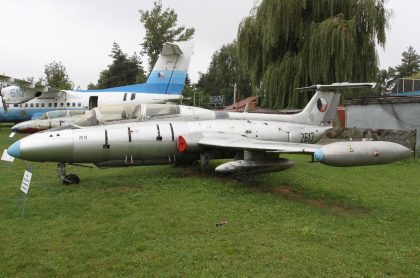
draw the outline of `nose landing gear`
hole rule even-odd
[[[58,163],[57,168],[57,172],[58,176],[62,179],[64,185],[78,184],[80,183],[80,179],[77,175],[73,174],[66,174],[66,164],[64,163]]]

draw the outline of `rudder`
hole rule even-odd
[[[293,122],[306,124],[317,125],[330,125],[334,120],[336,116],[338,104],[339,104],[341,93],[337,93],[336,91],[342,89],[374,88],[376,85],[376,83],[349,83],[336,83],[329,85],[316,85],[309,87],[303,88],[299,88],[299,90],[315,90],[316,92],[302,112],[295,115],[294,116]]]
[[[163,47],[160,55],[146,82],[150,86],[159,87],[167,94],[174,94],[178,95],[182,93],[184,86],[193,50],[194,43],[190,41],[186,42],[166,43]]]

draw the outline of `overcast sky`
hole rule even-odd
[[[153,0],[136,1],[132,0],[76,0],[68,1],[46,0],[0,0],[1,15],[0,20],[1,31],[0,52],[0,73],[20,78],[43,76],[44,65],[52,61],[61,61],[66,67],[70,78],[75,84],[85,88],[90,81],[96,83],[100,71],[106,68],[111,62],[110,53],[113,41],[117,42],[126,53],[138,52],[145,32],[139,20],[139,9],[150,10],[153,5]],[[256,0],[214,0],[210,1],[198,0],[163,0],[163,6],[173,8],[178,14],[179,24],[189,27],[195,27],[196,31],[194,38],[196,42],[195,53],[191,62],[189,73],[193,81],[197,81],[199,72],[206,72],[211,60],[211,55],[224,44],[231,42],[236,36],[240,20],[248,15]],[[418,33],[420,4],[420,0],[390,0],[387,5],[393,12],[391,28],[388,32],[386,48],[378,51],[382,69],[399,64],[402,53],[410,44],[420,53],[420,37]],[[148,64],[144,63],[146,69]]]

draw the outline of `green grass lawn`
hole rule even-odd
[[[420,164],[411,160],[383,166],[350,168],[334,168],[315,163],[308,163],[308,156],[289,156],[296,162],[296,166],[284,172],[261,175],[240,183],[231,178],[218,175],[202,174],[197,169],[166,166],[138,167],[101,170],[75,167],[69,167],[68,172],[79,174],[82,183],[75,186],[63,186],[56,175],[56,165],[52,163],[34,163],[32,181],[24,218],[20,218],[16,205],[24,169],[30,163],[17,160],[13,163],[0,162],[0,276],[26,277],[47,276],[101,277],[116,276],[166,276],[175,277],[198,276],[248,276],[299,277],[304,276],[365,277],[377,276],[420,277]],[[2,126],[0,130],[1,151],[18,138],[8,139],[9,128]],[[219,228],[216,224],[224,221],[228,222]]]

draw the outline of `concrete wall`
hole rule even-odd
[[[365,129],[381,129],[404,130],[416,130],[419,135],[420,133],[420,103],[373,103],[366,105],[358,105],[356,104],[346,105],[346,127],[351,129],[353,127]],[[416,151],[420,153],[420,136],[416,137]]]

